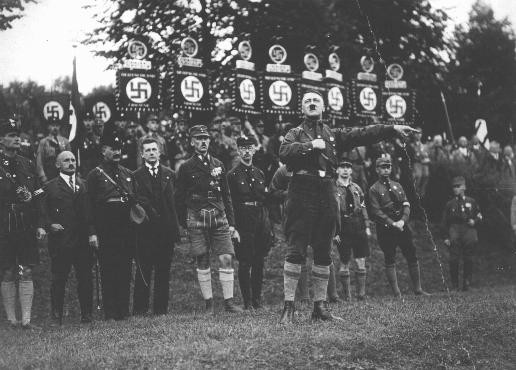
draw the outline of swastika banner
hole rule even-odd
[[[237,70],[235,74],[234,83],[232,91],[232,107],[234,111],[249,114],[260,114],[260,98],[259,94],[260,90],[259,85],[259,81],[255,72],[244,70]]]
[[[212,109],[212,101],[210,97],[210,84],[209,77],[205,71],[200,68],[185,67],[181,68],[177,68],[173,73],[172,86],[172,107],[189,111],[207,111]]]
[[[382,91],[382,100],[383,102],[382,107],[383,119],[384,123],[401,124],[406,124],[411,125],[414,123],[416,94],[414,90],[404,89],[388,89],[384,88]]]
[[[91,113],[92,117],[99,118],[105,123],[109,123],[116,119],[118,115],[116,107],[115,96],[111,95],[97,95],[85,99],[85,113]]]
[[[44,120],[48,122],[51,117],[57,118],[60,124],[66,123],[67,124],[69,123],[70,109],[70,96],[66,94],[46,94],[39,97],[38,100],[41,115]]]
[[[351,108],[350,106],[349,91],[349,87],[347,84],[340,82],[334,82],[330,80],[326,82],[326,93],[325,97],[326,111],[330,119],[340,119],[348,120],[350,117]]]
[[[381,113],[381,93],[379,85],[373,82],[358,80],[352,80],[351,94],[352,96],[351,100],[354,116],[363,118],[368,117],[380,117]]]
[[[154,112],[160,110],[160,94],[161,84],[158,72],[151,70],[133,70],[124,68],[117,71],[116,102],[118,111],[128,112],[132,111],[137,112]]]
[[[301,97],[308,91],[313,91],[317,92],[322,96],[324,100],[325,106],[327,106],[326,97],[327,93],[326,92],[326,87],[323,83],[322,81],[318,81],[305,79],[301,79],[300,88],[300,97]],[[302,113],[301,106],[301,99],[297,99],[299,100],[299,111],[300,115]]]
[[[274,74],[265,74],[261,80],[261,101],[262,111],[267,113],[278,114],[295,115],[299,114],[299,85],[298,78],[291,75],[283,74]]]

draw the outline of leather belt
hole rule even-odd
[[[241,204],[248,206],[257,206],[255,207],[263,206],[263,204],[264,203],[255,201],[253,202],[244,202]]]
[[[294,175],[303,176],[308,176],[313,178],[322,179],[331,179],[332,177],[330,176],[326,170],[324,176],[320,176],[318,173],[314,173],[306,170],[300,170],[296,172],[295,171]]]
[[[111,197],[106,200],[106,203],[124,203],[128,202],[128,199],[125,197]]]

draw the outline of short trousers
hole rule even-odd
[[[191,252],[195,257],[211,252],[217,255],[229,254],[234,256],[234,247],[230,235],[228,222],[224,211],[214,208],[208,209],[201,209],[197,211],[190,209],[187,210],[187,226]]]

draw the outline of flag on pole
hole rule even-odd
[[[80,97],[78,88],[76,66],[76,57],[74,54],[73,63],[72,84],[71,89],[70,112],[70,117],[69,121],[71,126],[69,137],[70,142],[75,153],[82,144],[84,131],[83,126],[80,103]]]

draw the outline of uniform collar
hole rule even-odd
[[[151,165],[150,163],[146,162],[144,162],[146,167],[150,170],[153,169],[158,169],[160,165],[159,161],[157,161],[153,164],[155,165]]]

